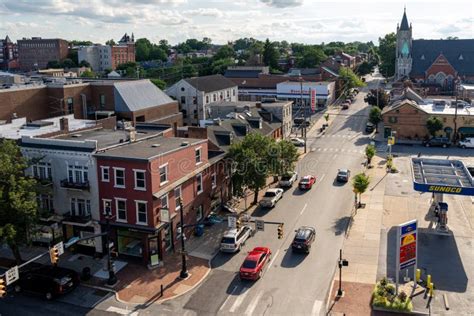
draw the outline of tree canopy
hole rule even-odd
[[[346,67],[341,67],[339,71],[339,79],[343,81],[345,86],[346,90],[354,88],[359,87],[365,86],[365,84],[350,68]]]
[[[369,105],[376,106],[378,105],[379,108],[382,109],[389,104],[390,100],[390,98],[389,94],[385,92],[386,91],[382,88],[377,88],[379,89],[371,89],[364,99],[364,101],[368,103]]]
[[[376,131],[377,133],[378,123],[382,121],[381,111],[379,107],[374,106],[374,107],[371,108],[369,114],[369,122],[373,123],[375,126]]]
[[[370,178],[364,173],[360,173],[355,176],[354,177],[352,181],[353,186],[353,190],[355,194],[359,194],[359,206],[361,203],[361,196],[367,189],[370,183]]]
[[[443,128],[443,123],[438,117],[432,116],[428,118],[426,123],[426,127],[431,135],[434,137],[438,131],[442,130]]]
[[[300,50],[298,54],[296,54],[297,60],[297,66],[301,68],[314,68],[319,66],[321,62],[323,62],[327,57],[323,50],[321,48],[314,46],[305,45],[304,47],[300,47]]]
[[[268,66],[273,69],[279,69],[278,65],[279,53],[275,46],[275,42],[269,42],[271,41],[267,38],[264,44],[263,51],[263,61],[266,66]]]
[[[381,64],[379,66],[380,71],[383,76],[389,77],[393,76],[395,72],[396,43],[396,33],[388,33],[383,38],[379,38],[379,42],[378,55],[379,55]]]

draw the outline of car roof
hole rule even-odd
[[[339,169],[338,172],[341,173],[347,173],[348,171],[348,169]]]
[[[311,227],[305,226],[303,226],[299,228],[298,229],[295,237],[299,239],[307,239],[309,236],[311,232],[315,232],[315,229]]]
[[[311,175],[305,175],[302,179],[308,180],[314,176]]]
[[[253,250],[249,252],[246,258],[246,260],[258,261],[258,260],[263,253],[264,255],[264,252],[259,250]]]
[[[272,192],[276,193],[282,189],[274,188],[270,188],[272,189],[269,189],[265,192]]]

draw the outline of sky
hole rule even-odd
[[[0,0],[0,37],[10,36],[12,40],[35,36],[46,38],[62,38],[68,40],[89,40],[95,43],[104,43],[109,39],[119,40],[124,33],[134,33],[136,39],[145,37],[156,43],[162,39],[167,39],[173,45],[191,38],[210,37],[215,44],[224,44],[230,41],[245,37],[251,37],[262,40],[269,38],[273,40],[314,44],[327,43],[333,41],[371,41],[378,42],[378,38],[396,30],[397,23],[400,23],[405,4],[409,23],[413,24],[413,35],[415,39],[436,39],[454,36],[461,38],[474,38],[474,0],[431,1],[427,0],[394,1],[380,0],[334,0],[330,1],[300,0]]]

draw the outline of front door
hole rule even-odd
[[[387,137],[391,136],[391,128],[389,127],[384,127],[384,138],[389,138]]]
[[[149,261],[151,266],[154,266],[158,264],[159,262],[159,253],[158,240],[158,236],[153,236],[155,237],[151,237],[148,239],[149,247]]]

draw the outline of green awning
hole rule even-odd
[[[458,129],[458,132],[464,134],[474,134],[474,127],[462,127]]]

